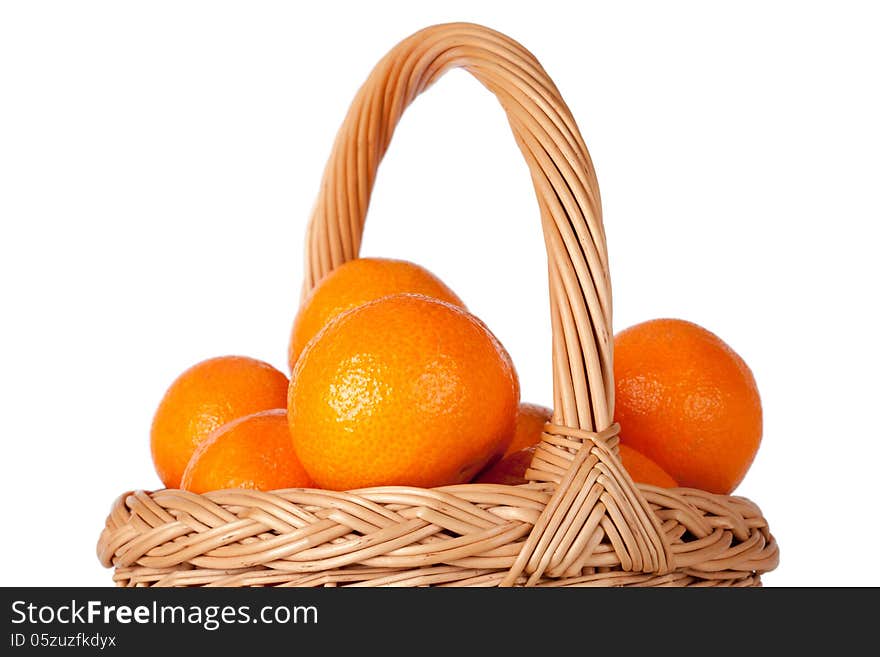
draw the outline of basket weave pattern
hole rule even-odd
[[[98,543],[98,556],[121,586],[338,586],[654,586],[753,586],[778,563],[778,548],[758,507],[744,498],[682,488],[664,489],[633,482],[618,458],[618,427],[613,422],[611,291],[598,185],[586,146],[562,97],[536,59],[516,41],[482,26],[458,23],[428,27],[398,44],[377,65],[353,101],[333,147],[307,233],[305,294],[332,269],[358,256],[370,195],[378,168],[405,108],[450,68],[465,68],[499,99],[531,174],[540,209],[547,253],[553,347],[554,413],[522,486],[467,484],[430,489],[390,486],[343,492],[308,489],[272,491],[225,490],[199,495],[179,490],[127,492],[116,499]]]

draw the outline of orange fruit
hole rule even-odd
[[[507,352],[483,323],[459,307],[421,295],[403,294],[384,297],[343,314],[324,328],[307,346],[294,367],[287,406],[294,448],[307,472],[320,487],[339,490],[380,485],[406,485],[430,487],[469,481],[491,459],[500,456],[512,439],[519,398],[518,378]]]
[[[528,403],[520,403],[518,411],[514,436],[504,455],[505,457],[540,442],[544,426],[550,419],[552,415],[551,409],[539,405]]]
[[[675,319],[658,319],[632,326],[615,336],[614,358],[615,394],[615,416],[621,427],[621,441],[650,458],[681,485],[722,494],[730,494],[744,477],[758,449],[762,434],[762,410],[758,390],[752,373],[741,357],[716,335],[694,323]]]
[[[648,484],[664,488],[678,487],[677,482],[656,463],[628,445],[620,443],[619,447],[621,463],[628,472],[634,482]]]
[[[503,458],[485,469],[474,479],[474,483],[488,483],[510,485],[516,485],[528,483],[525,474],[532,460],[537,446],[533,445],[508,454]]]
[[[423,267],[407,261],[382,258],[361,258],[347,262],[326,275],[304,300],[299,309],[292,328],[288,352],[288,360],[291,371],[306,345],[324,326],[341,313],[382,297],[400,293],[415,293],[439,299],[464,309],[464,305],[457,295],[432,273]]]
[[[151,452],[156,472],[167,488],[179,488],[182,475],[195,449],[214,430],[230,421],[255,412],[286,407],[288,380],[284,374],[267,363],[252,358],[237,356],[225,356],[202,361],[182,373],[167,390],[154,416],[151,429]]]
[[[182,477],[181,487],[196,493],[233,488],[245,488],[265,491],[298,487],[312,487],[313,483],[301,465],[293,449],[287,418],[286,409],[276,409],[244,416],[219,427],[196,448]]]

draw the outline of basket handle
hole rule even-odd
[[[656,518],[617,460],[613,413],[611,291],[598,185],[590,156],[573,118],[559,92],[534,56],[511,38],[485,27],[462,22],[427,27],[399,43],[380,61],[356,95],[335,140],[307,231],[304,294],[336,267],[358,256],[365,218],[377,170],[403,112],[414,99],[451,68],[465,68],[499,99],[531,174],[540,209],[548,261],[552,331],[554,419],[532,464],[531,478],[555,481],[559,484],[508,577],[509,583],[525,569],[535,582],[541,574],[578,566],[576,550],[607,537],[625,565],[647,572],[663,572],[668,566],[668,549]],[[559,463],[560,454],[567,464],[564,478],[550,473],[540,464]],[[595,495],[581,495],[585,482],[603,489]]]

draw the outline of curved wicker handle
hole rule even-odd
[[[356,96],[341,127],[328,162],[307,234],[305,293],[335,267],[358,256],[364,222],[376,173],[396,126],[407,106],[450,68],[464,67],[497,97],[506,112],[515,137],[529,167],[540,206],[549,263],[551,308],[553,327],[554,402],[556,424],[594,430],[606,429],[613,417],[611,295],[598,187],[589,154],[570,112],[556,88],[533,55],[508,37],[482,26],[458,23],[428,27],[398,44],[377,65]]]
[[[480,25],[457,23],[428,27],[398,44],[377,65],[356,96],[334,143],[307,233],[305,294],[329,271],[358,255],[365,218],[377,170],[405,108],[450,68],[463,67],[495,94],[505,111],[517,143],[530,170],[541,213],[548,260],[553,341],[554,419],[529,471],[531,479],[556,481],[559,485],[510,574],[508,582],[524,569],[536,580],[543,572],[563,572],[583,550],[583,544],[609,536],[628,557],[630,569],[661,573],[668,568],[668,551],[656,518],[617,460],[613,410],[611,292],[598,186],[589,154],[567,105],[534,56],[512,39]],[[585,441],[593,443],[586,449],[579,449]]]

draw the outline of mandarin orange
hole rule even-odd
[[[634,482],[648,484],[664,488],[677,487],[677,482],[657,464],[649,458],[626,444],[619,444],[620,460]]]
[[[551,409],[533,403],[520,403],[518,411],[514,436],[504,455],[505,457],[540,442],[544,426],[550,419],[552,415]]]
[[[487,483],[509,485],[516,485],[528,483],[525,474],[534,456],[536,444],[507,454],[503,458],[481,471],[473,481],[477,483]]]
[[[230,421],[255,412],[286,407],[288,380],[284,374],[265,362],[243,356],[223,356],[202,361],[182,373],[171,385],[165,393],[154,416],[151,428],[151,452],[156,472],[167,488],[179,488],[182,475],[195,449],[214,430]]]
[[[463,308],[464,305],[457,295],[436,276],[425,268],[407,261],[384,258],[359,258],[343,264],[324,277],[303,301],[294,320],[288,348],[288,362],[291,370],[310,339],[340,313],[385,296],[401,293],[415,293],[439,299]]]
[[[288,405],[289,419],[295,450],[307,472],[320,487],[339,490],[381,485],[407,485],[432,487],[469,481],[486,463],[502,454],[512,438],[519,399],[519,384],[512,362],[501,344],[482,322],[459,307],[421,295],[403,294],[381,298],[338,316],[309,343],[297,362],[292,375]]]
[[[244,416],[221,426],[196,448],[182,477],[181,487],[197,494],[219,489],[244,488],[264,491],[300,487],[312,487],[313,483],[301,465],[293,449],[287,418],[286,409],[276,409]]]
[[[744,477],[758,449],[762,434],[762,411],[760,398],[753,374],[741,357],[716,335],[693,323],[676,319],[657,319],[633,326],[616,335],[614,351],[615,417],[621,426],[621,441],[650,458],[682,486],[698,488],[719,494],[730,494]]]

